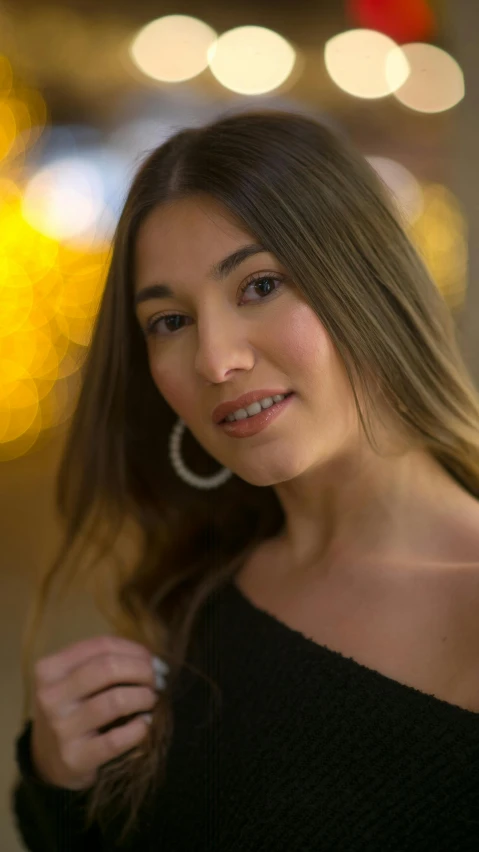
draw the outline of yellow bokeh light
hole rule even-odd
[[[28,224],[22,217],[22,193],[13,181],[3,177],[1,182],[0,215],[0,273],[3,285],[0,291],[0,460],[18,458],[33,447],[42,431],[62,424],[72,415],[73,389],[77,388],[81,357],[71,349],[88,342],[103,290],[109,254],[109,245],[86,253],[45,236]]]
[[[105,251],[91,252],[87,255],[68,248],[62,245],[59,256],[59,263],[63,276],[63,285],[57,303],[57,311],[63,315],[77,318],[86,316],[91,317],[96,315],[102,294],[107,271],[107,255]]]
[[[326,68],[333,81],[343,90],[354,96],[367,99],[374,99],[387,96],[405,83],[410,71],[408,61],[395,42],[384,34],[373,30],[363,29],[354,29],[339,34],[328,40],[325,46],[324,57]],[[388,61],[388,56],[394,51],[393,59]]]
[[[28,112],[29,122],[25,132],[25,147],[32,147],[41,135],[44,129],[48,119],[47,105],[43,97],[39,91],[23,86],[15,86],[15,98],[23,103]]]
[[[0,359],[0,408],[7,409],[9,416],[6,430],[0,439],[4,442],[13,441],[17,439],[31,427],[36,417],[39,405],[38,394],[35,383],[29,373],[17,363],[6,359]]]
[[[467,267],[467,229],[466,220],[458,200],[452,192],[440,184],[423,185],[424,208],[420,217],[413,223],[410,233],[426,265],[450,307],[454,308],[461,304],[465,296]]]
[[[5,159],[10,152],[15,142],[17,135],[17,126],[14,113],[8,101],[0,101],[0,160]]]
[[[86,310],[83,314],[73,317],[66,315],[58,315],[57,320],[58,326],[61,331],[71,342],[81,346],[88,346],[90,342],[93,325],[93,319]]]
[[[132,42],[129,53],[137,67],[146,75],[156,80],[167,82],[179,82],[191,79],[201,73],[208,66],[208,51],[216,39],[216,32],[204,22],[196,18],[183,15],[168,15],[151,22],[141,29]]]
[[[21,195],[20,189],[12,178],[5,175],[0,177],[0,215],[2,215],[2,209],[20,199]],[[1,241],[1,234],[0,239]]]
[[[93,323],[100,304],[107,272],[107,260],[108,256],[107,251],[91,252],[87,255],[62,246],[60,251],[59,262],[63,275],[63,283],[56,302],[56,322],[63,335],[78,345],[87,346],[90,341]]]
[[[54,382],[58,374],[59,362],[59,354],[53,345],[48,325],[46,329],[37,329],[28,322],[20,331],[8,337],[0,338],[0,358],[8,359],[23,367],[35,381],[41,380],[50,384]]]
[[[12,153],[16,156],[25,152],[29,144],[29,140],[31,129],[31,117],[26,103],[17,97],[9,99],[8,104],[13,114],[16,126],[16,137]]]
[[[81,385],[81,376],[80,372],[81,360],[70,356],[65,359],[60,368],[59,376],[51,391],[41,402],[42,417],[49,428],[57,427],[66,422],[70,419],[74,411]]]
[[[18,434],[16,438],[10,440],[0,437],[0,462],[9,461],[19,458],[29,452],[35,446],[43,428],[43,421],[41,407],[38,405],[33,421],[29,427]],[[10,422],[15,422],[15,411],[10,416]],[[0,405],[0,425],[2,420],[1,409]],[[18,427],[15,431],[19,432]],[[9,431],[13,433],[14,429]]]
[[[463,72],[457,62],[445,51],[431,44],[419,43],[412,43],[401,46],[401,51],[406,57],[411,69],[411,74],[405,82],[394,94],[398,101],[413,110],[428,113],[442,112],[451,108],[461,101],[465,92]]]
[[[44,279],[47,274],[52,272],[58,252],[58,244],[36,231],[23,219],[18,205],[11,205],[9,209],[0,206],[0,257],[15,258],[22,266],[32,283]]]
[[[0,291],[0,462],[15,459],[30,451],[44,430],[61,424],[71,416],[76,392],[79,386],[80,356],[72,353],[76,339],[83,344],[97,310],[103,286],[107,251],[105,246],[87,253],[75,252],[61,244],[56,235],[47,236],[26,220],[24,214],[23,155],[41,134],[47,115],[45,102],[36,90],[14,85],[10,64],[0,55],[0,157],[4,170],[0,180],[0,273],[2,284]],[[75,335],[63,331],[64,322],[75,322]],[[75,178],[86,181],[85,171],[78,177],[78,169]]]
[[[41,400],[41,409],[44,422],[51,429],[59,426],[69,420],[72,415],[73,411],[75,397],[69,390],[68,383],[64,378],[56,381],[49,394]]]
[[[10,411],[10,407],[6,404],[2,405],[0,403],[0,445],[3,441],[4,435],[6,435],[10,424],[11,415]]]
[[[33,304],[34,295],[31,281],[22,266],[13,259],[0,255],[0,279],[2,283],[0,290],[0,338],[5,335],[13,333],[22,327],[29,315]]]
[[[287,40],[277,33],[267,28],[256,26],[243,26],[228,31],[220,36],[209,52],[209,62],[212,73],[223,86],[237,93],[248,95],[258,95],[272,91],[282,85],[291,74],[296,60],[295,50]]]

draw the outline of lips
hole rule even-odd
[[[261,389],[261,390],[249,392],[232,401],[221,404],[214,409],[212,417],[214,423],[219,424],[223,422],[228,415],[242,408],[246,408],[250,405],[267,397],[273,397],[278,395],[288,396],[294,392],[282,389]]]

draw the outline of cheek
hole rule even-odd
[[[306,384],[317,381],[319,374],[330,371],[334,349],[324,327],[317,316],[311,308],[303,303],[292,306],[280,328],[276,327],[275,332],[281,341],[281,350],[290,365],[291,371],[300,370]]]
[[[187,412],[188,398],[191,402],[191,392],[185,383],[178,380],[178,375],[182,373],[176,369],[171,364],[168,368],[164,366],[160,367],[154,358],[150,358],[150,371],[154,382],[160,393],[173,410],[178,412],[179,416],[183,416]]]
[[[351,415],[355,421],[354,399],[344,365],[329,335],[315,312],[307,305],[302,303],[294,306],[280,331],[281,349],[289,365],[289,371],[285,368],[293,383],[298,376],[298,392],[302,389],[311,400],[316,401],[323,414],[325,410],[334,411],[336,416],[340,413],[349,423]]]

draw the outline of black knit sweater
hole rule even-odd
[[[310,852],[470,852],[479,850],[479,715],[400,683],[309,639],[252,604],[230,581],[205,604],[193,635],[192,660],[202,659],[204,672],[221,687],[220,704],[206,680],[185,671],[173,700],[175,727],[167,764],[166,782],[158,792],[154,806],[145,812],[128,847],[139,852]],[[29,763],[30,722],[17,739],[17,758],[21,775],[13,790],[12,804],[18,829],[31,852],[107,852],[117,848],[113,829],[102,837],[97,827],[84,834],[81,821],[83,796],[36,781]]]

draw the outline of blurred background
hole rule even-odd
[[[147,153],[183,126],[200,125],[224,113],[258,106],[283,108],[310,114],[347,133],[391,189],[405,226],[422,255],[456,319],[463,351],[473,376],[479,383],[479,182],[476,153],[479,149],[478,4],[463,0],[274,0],[154,2],[150,0],[64,0],[56,5],[36,0],[0,2],[0,645],[3,700],[0,711],[1,762],[0,845],[1,852],[17,852],[21,847],[10,812],[9,795],[15,772],[13,744],[19,728],[21,707],[20,643],[31,592],[38,577],[54,556],[60,533],[54,507],[54,480],[79,384],[79,374],[104,285],[112,234],[133,173]],[[68,642],[107,630],[84,589],[76,588],[59,611],[54,612],[45,651],[56,650]]]

